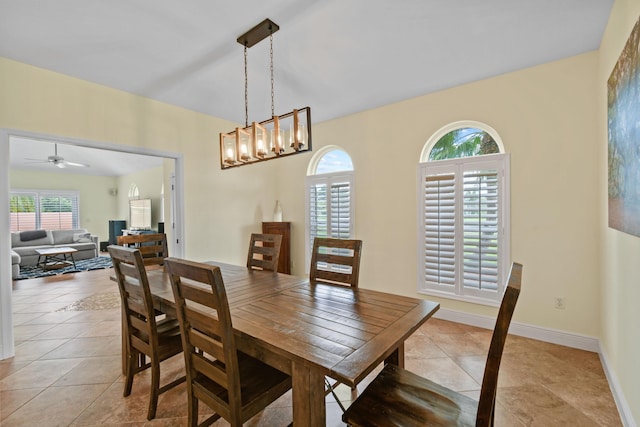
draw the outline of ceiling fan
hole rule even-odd
[[[30,161],[26,163],[50,163],[54,165],[59,168],[66,168],[67,166],[84,167],[90,167],[89,164],[80,163],[67,161],[62,157],[58,155],[57,148],[57,144],[53,144],[55,145],[55,151],[53,156],[48,156],[47,160],[41,159],[24,159]]]

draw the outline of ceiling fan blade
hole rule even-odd
[[[43,163],[51,163],[55,166],[59,168],[66,168],[67,166],[82,167],[90,167],[90,165],[83,163],[66,161],[62,156],[58,156],[57,144],[54,144],[54,155],[50,156],[46,159],[42,159],[24,158],[28,161],[24,164]]]
[[[80,167],[90,167],[90,165],[88,164],[73,162],[65,161],[61,163],[65,163],[66,165]]]

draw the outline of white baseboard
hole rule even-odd
[[[600,344],[599,349],[599,353],[605,374],[610,387],[623,424],[626,427],[638,427],[634,420],[633,415],[624,394],[622,393],[618,379],[614,371],[610,367],[607,355],[604,349]]]
[[[565,346],[598,353],[615,402],[622,421],[625,427],[637,427],[630,409],[621,388],[614,371],[610,368],[606,354],[603,349],[599,339],[592,337],[516,322],[512,322],[509,329],[509,333],[516,335]],[[493,329],[495,324],[495,318],[491,317],[460,312],[444,308],[440,308],[433,316],[437,318],[487,329]]]
[[[570,347],[595,352],[599,352],[599,340],[596,338],[532,325],[516,322],[512,322],[509,329],[509,333],[516,335],[552,343]],[[487,329],[493,329],[495,324],[495,318],[493,317],[465,313],[443,308],[440,308],[433,317],[470,325]]]

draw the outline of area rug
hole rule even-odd
[[[44,270],[40,267],[36,266],[26,266],[20,267],[20,275],[14,280],[19,280],[36,278],[85,271],[112,268],[112,261],[110,257],[106,256],[98,256],[100,257],[76,261],[76,268],[72,265],[67,267],[53,270]]]

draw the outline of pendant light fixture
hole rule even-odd
[[[220,152],[221,168],[226,169],[311,151],[311,128],[310,107],[305,107],[280,115],[275,115],[275,102],[273,52],[273,34],[279,30],[279,26],[269,19],[265,20],[241,36],[237,40],[244,48],[245,106],[245,128],[238,127],[229,133],[220,133]],[[271,117],[272,118],[259,122],[253,122],[249,126],[248,101],[248,74],[247,69],[248,49],[269,36],[270,44]]]

